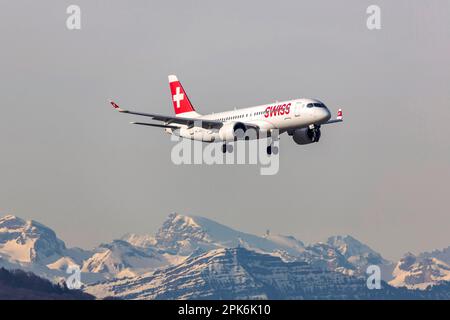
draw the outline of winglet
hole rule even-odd
[[[126,110],[121,109],[114,101],[111,100],[109,101],[113,108],[120,112],[124,112]]]
[[[342,109],[338,109],[336,120],[343,120],[343,114]]]

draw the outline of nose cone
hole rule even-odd
[[[315,110],[315,114],[316,120],[318,123],[324,123],[331,119],[331,114],[329,110],[326,108],[318,108]]]

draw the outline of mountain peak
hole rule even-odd
[[[14,215],[10,214],[9,214],[0,218],[0,228],[12,228],[22,226],[26,224],[25,220],[22,219]]]
[[[366,254],[378,254],[373,250],[369,247],[353,237],[349,235],[338,235],[336,236],[332,236],[328,238],[326,243],[333,247],[338,249],[343,255],[347,257],[355,255]]]
[[[168,216],[168,220],[172,220],[173,223],[177,223],[184,227],[191,227],[196,228],[201,226],[194,220],[197,218],[201,218],[199,217],[187,215],[182,215],[178,213],[173,213]]]
[[[11,214],[7,214],[1,218],[0,217],[0,221],[9,220],[10,220],[21,219],[16,216]]]
[[[303,247],[303,243],[292,237],[267,234],[263,237],[258,236],[235,230],[229,227],[204,217],[188,215],[181,215],[177,213],[170,214],[157,233],[155,239],[159,248],[164,249],[170,252],[186,256],[199,249],[201,251],[226,247],[228,248],[240,246],[250,249],[268,252],[277,252],[281,255],[283,251],[293,255],[298,255]]]
[[[115,239],[111,243],[101,244],[97,250],[98,252],[84,262],[82,269],[83,272],[104,273],[109,273],[120,277],[119,273],[123,273],[127,276],[132,275],[144,269],[147,271],[168,264],[164,257],[153,250],[146,249],[137,247],[124,240]]]
[[[383,265],[387,266],[392,264],[389,261],[384,259],[380,254],[350,235],[338,235],[327,238],[327,244],[334,248],[348,260],[352,264],[361,270],[365,269],[366,266],[374,264],[379,265]]]
[[[418,255],[418,257],[423,258],[430,257],[434,257],[450,265],[450,245],[449,247],[439,250],[434,250],[431,252],[424,252]]]
[[[13,215],[7,215],[0,219],[0,250],[8,257],[12,260],[23,262],[30,262],[42,260],[55,254],[61,254],[66,248],[64,242],[58,239],[54,231],[44,225],[32,220],[26,221]]]
[[[146,234],[142,235],[140,235],[132,233],[128,233],[121,237],[121,240],[123,240],[133,245],[138,247],[145,248],[151,247],[156,245],[156,241],[154,237],[151,235]]]
[[[197,248],[200,242],[205,244],[210,242],[208,238],[207,232],[212,222],[205,218],[202,218],[172,213],[166,219],[158,231],[155,237],[158,246],[183,255],[187,255]],[[198,222],[197,220],[202,220],[202,222]]]
[[[337,235],[331,236],[326,240],[328,241],[332,240],[339,241],[343,241],[349,243],[353,242],[357,243],[361,243],[361,242],[352,236],[348,234],[344,234],[342,235]]]
[[[397,264],[393,272],[394,278],[388,283],[397,287],[406,287],[410,289],[426,289],[428,286],[437,284],[443,281],[450,281],[450,266],[446,263],[434,257],[418,257],[409,253],[404,256]]]

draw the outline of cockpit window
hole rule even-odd
[[[314,107],[322,108],[326,108],[324,104],[322,103],[314,103]]]
[[[307,103],[307,108],[312,108],[314,106],[313,103],[309,103],[308,105]]]

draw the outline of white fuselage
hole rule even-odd
[[[269,131],[274,129],[278,129],[280,133],[310,126],[323,124],[329,120],[331,116],[330,112],[326,106],[318,100],[310,99],[295,99],[252,107],[223,112],[204,115],[200,115],[195,112],[191,112],[185,113],[179,116],[194,118],[201,120],[213,120],[223,122],[225,126],[235,123],[241,123],[245,125],[255,126],[262,130]],[[168,133],[180,135],[181,137],[209,142],[225,140],[218,130],[204,128],[196,126],[189,128],[185,125],[179,125],[180,129],[165,129]]]

